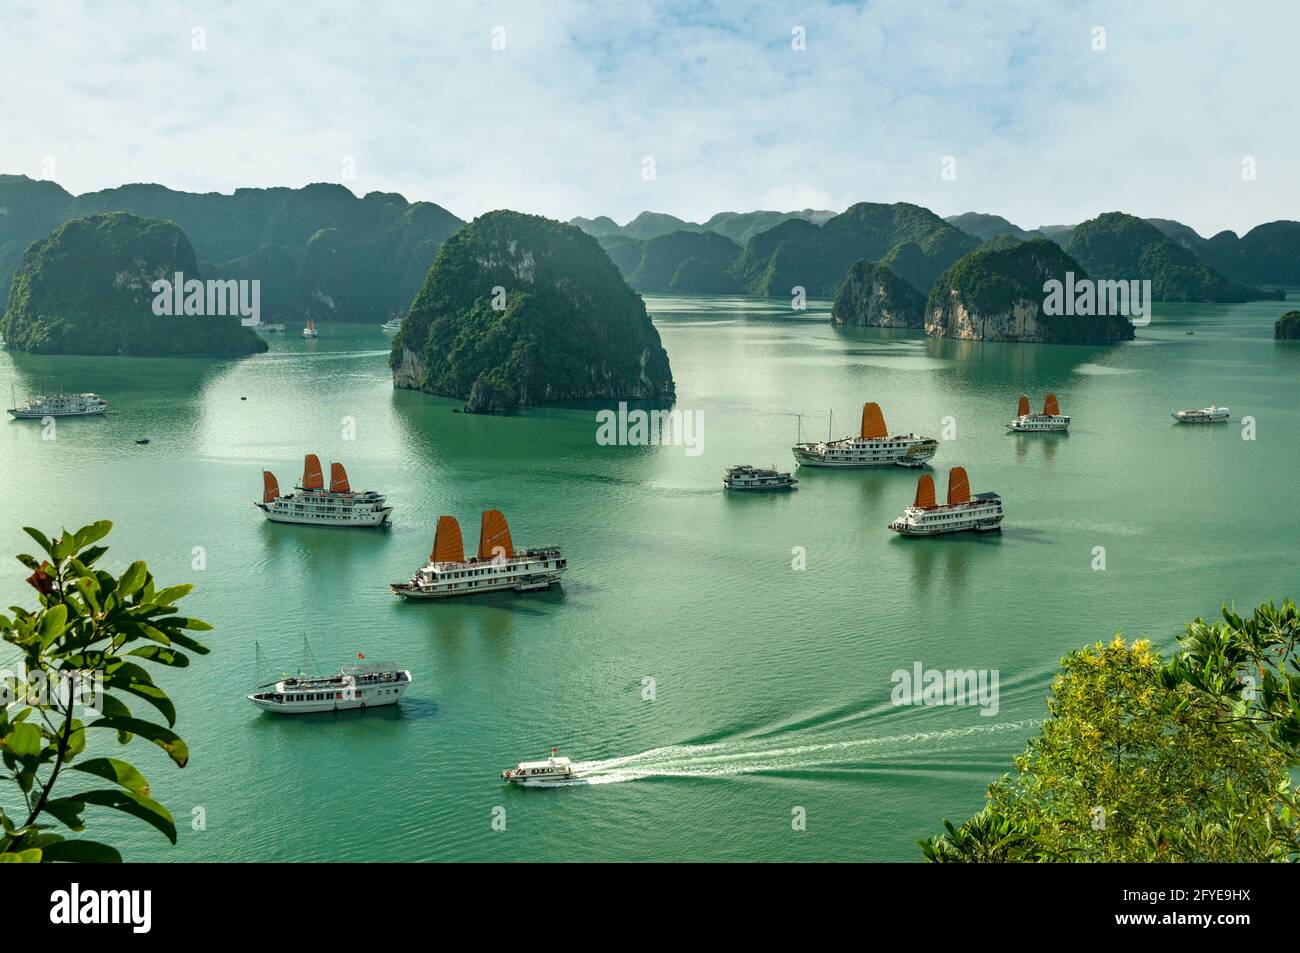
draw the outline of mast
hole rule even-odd
[[[832,442],[833,438],[833,409],[829,410],[828,433],[828,443]]]
[[[265,674],[265,657],[260,647],[260,643],[255,642],[255,688],[261,688],[267,684]]]
[[[309,676],[313,674],[319,674],[319,669],[313,655],[306,635],[304,633],[303,642],[303,647],[304,653],[300,673],[305,676]]]

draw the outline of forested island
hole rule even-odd
[[[594,239],[574,226],[532,215],[505,210],[485,214],[457,232],[443,245],[392,346],[390,362],[395,386],[463,399],[470,412],[506,412],[521,406],[559,400],[600,398],[670,400],[675,394],[669,361],[640,296],[632,290]]]
[[[36,353],[140,356],[173,355],[241,356],[267,350],[267,343],[233,315],[156,315],[153,283],[159,279],[171,281],[178,272],[188,279],[201,279],[193,248],[183,231],[173,223],[119,212],[89,216],[58,226],[50,236],[31,244],[17,269],[0,326],[7,347]]]

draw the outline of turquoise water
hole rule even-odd
[[[242,361],[49,358],[0,351],[0,389],[24,396],[56,381],[108,397],[112,415],[62,422],[49,442],[37,422],[0,422],[1,553],[29,550],[21,528],[114,519],[110,567],[145,557],[164,582],[194,581],[188,612],[213,622],[212,655],[158,676],[176,701],[193,760],[181,771],[141,741],[126,748],[183,828],[176,848],[144,824],[92,809],[87,835],[119,844],[128,860],[918,859],[914,841],[979,808],[983,791],[1035,730],[1060,655],[1118,630],[1170,646],[1185,619],[1296,592],[1295,492],[1300,347],[1270,339],[1281,305],[1167,306],[1135,342],[1109,348],[935,342],[915,332],[831,328],[823,301],[802,315],[763,299],[648,298],[672,363],[682,410],[703,414],[703,448],[598,446],[593,407],[545,407],[507,418],[452,414],[457,402],[392,390],[379,326],[327,325],[316,342],[272,335],[270,353]],[[795,493],[725,496],[720,471],[733,463],[790,465],[795,434],[823,435],[833,408],[837,435],[855,430],[863,401],[878,400],[891,428],[937,436],[954,427],[931,466],[942,495],[949,465],[966,466],[973,490],[1001,492],[1007,513],[1002,534],[909,541],[885,529],[913,497],[915,472],[801,471]],[[508,514],[516,542],[561,545],[572,566],[560,590],[406,605],[386,591],[426,557],[439,514],[457,515],[472,547],[480,510],[492,505]],[[297,670],[305,633],[322,668],[333,669],[361,653],[411,668],[416,680],[399,709],[286,719],[258,713],[242,696],[254,679],[254,640],[281,670]],[[307,450],[346,464],[354,487],[384,490],[394,508],[392,529],[380,532],[269,525],[254,507],[264,466],[291,486]],[[894,706],[891,672],[924,668],[998,671],[998,709]],[[554,746],[597,769],[599,783],[556,790],[503,789],[499,770]],[[1075,421],[1068,436],[1005,433],[1020,392],[1038,405],[1050,389]],[[1215,427],[1174,426],[1171,410],[1226,403],[1234,421]],[[9,559],[0,571],[2,602],[31,604],[21,565]],[[1242,440],[1242,415],[1256,418],[1257,439]],[[196,805],[206,812],[206,830],[189,826]],[[1105,547],[1106,570],[1094,571],[1094,547]],[[791,829],[796,807],[806,812],[806,831]],[[207,568],[190,568],[200,546]]]

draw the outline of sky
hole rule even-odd
[[[721,210],[844,208],[856,201],[912,201],[946,216],[972,210],[999,214],[1024,227],[1077,222],[1113,210],[1184,221],[1205,235],[1300,215],[1300,130],[1295,111],[1295,50],[1300,3],[1263,0],[1093,3],[1034,0],[743,3],[535,0],[480,2],[314,0],[310,3],[0,0],[0,171],[56,180],[74,194],[134,182],[156,182],[181,190],[230,192],[239,187],[341,182],[359,194],[380,190],[438,203],[465,219],[503,206],[562,219],[608,215],[623,223],[645,208],[699,221]]]

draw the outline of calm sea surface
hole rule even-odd
[[[127,860],[919,859],[914,841],[979,808],[984,790],[1036,730],[1060,655],[1118,631],[1171,646],[1184,620],[1297,592],[1296,474],[1300,468],[1300,347],[1270,338],[1281,303],[1166,307],[1135,342],[1109,348],[928,341],[918,332],[831,328],[823,301],[801,315],[766,299],[655,297],[647,299],[671,360],[682,410],[703,414],[703,448],[598,446],[594,408],[544,407],[506,418],[453,414],[457,402],[391,388],[385,335],[377,325],[325,325],[318,341],[272,335],[270,353],[241,361],[37,357],[0,351],[0,388],[25,396],[59,384],[107,397],[110,416],[59,422],[56,440],[42,440],[40,422],[0,422],[1,554],[30,550],[22,524],[52,529],[112,518],[110,568],[145,557],[163,582],[195,582],[187,612],[212,622],[211,655],[157,676],[176,701],[193,760],[181,771],[140,740],[126,748],[182,828],[176,848],[143,823],[92,807],[86,836],[120,845]],[[798,491],[780,495],[724,495],[719,479],[731,463],[789,466],[796,432],[822,437],[833,408],[836,436],[855,430],[864,400],[880,402],[891,430],[954,435],[930,464],[942,496],[949,465],[965,465],[974,491],[999,491],[1007,511],[1002,534],[926,540],[899,539],[885,527],[913,499],[915,472],[801,470]],[[572,567],[559,590],[407,606],[386,591],[427,557],[439,514],[457,515],[472,547],[484,507],[504,510],[517,543],[561,545]],[[410,668],[416,680],[398,709],[278,719],[245,702],[259,641],[277,673],[298,670],[305,634],[322,669],[333,671],[360,652]],[[309,450],[347,466],[354,487],[385,491],[395,511],[387,532],[271,525],[253,506],[266,467],[291,487]],[[998,671],[998,708],[893,706],[891,672],[924,668]],[[596,769],[599,783],[548,790],[504,789],[498,772],[553,746]],[[1011,435],[1004,429],[1022,391],[1038,406],[1050,390],[1075,420],[1069,435]],[[6,556],[0,572],[0,603],[33,605],[21,565]],[[1228,404],[1232,423],[1199,428],[1172,424],[1173,409]],[[1257,439],[1242,440],[1242,416],[1255,418]],[[190,829],[195,807],[204,809],[206,830]],[[806,810],[806,831],[791,830],[797,807]]]

